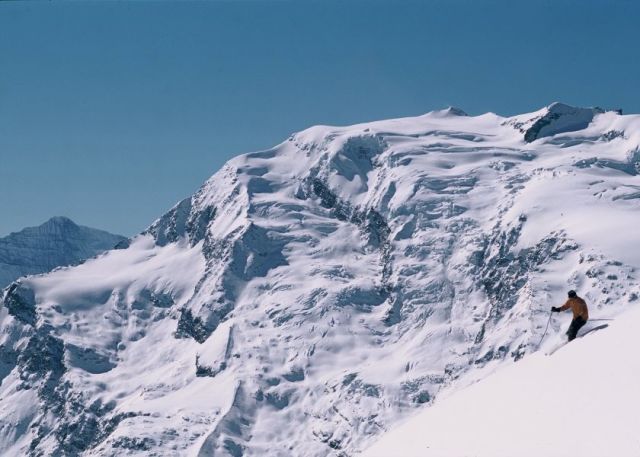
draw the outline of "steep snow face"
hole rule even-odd
[[[640,314],[635,308],[605,329],[590,333],[563,347],[549,357],[540,352],[481,381],[466,389],[438,401],[431,407],[387,434],[364,453],[362,457],[386,457],[395,455],[407,457],[454,457],[469,455],[480,457],[541,456],[573,457],[577,455],[591,457],[613,455],[622,457],[638,455],[637,425],[640,400],[637,389],[640,378],[640,360],[637,355]]]
[[[0,239],[0,288],[4,287],[19,277],[31,274],[37,274],[49,271],[56,267],[75,264],[104,251],[113,248],[119,243],[125,241],[124,237],[103,231],[77,225],[69,219],[64,217],[54,217],[40,226],[28,228]]]
[[[640,117],[597,112],[585,128],[541,137],[529,143],[513,124],[519,120],[490,114],[471,117],[454,108],[417,117],[341,127],[317,126],[294,135],[275,148],[233,158],[193,196],[181,202],[122,250],[114,251],[76,267],[21,281],[4,291],[0,348],[0,450],[25,454],[230,456],[251,455],[349,456],[365,448],[373,438],[422,405],[431,403],[443,389],[461,386],[537,350],[551,304],[560,304],[571,287],[587,299],[593,316],[612,316],[638,299],[640,254],[628,248],[639,240],[637,230]],[[552,335],[565,330],[559,319],[550,328]]]

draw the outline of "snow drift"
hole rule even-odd
[[[301,456],[349,456],[367,447],[375,437],[445,392],[536,352],[551,305],[560,304],[570,286],[589,302],[592,316],[613,316],[638,299],[640,254],[632,249],[640,237],[635,229],[640,191],[636,178],[640,168],[640,117],[592,109],[590,121],[579,108],[565,110],[553,105],[539,112],[507,119],[491,113],[472,117],[455,108],[419,116],[344,127],[317,126],[296,134],[274,148],[237,157],[209,179],[195,195],[180,202],[122,250],[109,252],[76,267],[21,280],[4,290],[0,314],[0,452],[9,455],[52,455]],[[552,340],[564,327],[558,319],[550,330]],[[535,139],[524,135],[535,127]]]

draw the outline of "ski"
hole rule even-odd
[[[576,338],[577,339],[583,338],[585,336],[591,333],[608,327],[610,325],[608,324],[602,324],[595,327],[591,328],[580,334],[580,332]],[[548,356],[552,355],[557,351],[569,343],[569,341],[565,341],[553,348],[548,352],[546,352],[547,357]]]

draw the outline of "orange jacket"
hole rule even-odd
[[[560,311],[564,311],[570,308],[572,310],[574,319],[577,317],[582,317],[586,322],[589,318],[588,309],[586,303],[582,298],[578,297],[569,298],[563,306],[559,308]]]

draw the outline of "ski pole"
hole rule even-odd
[[[538,345],[539,348],[544,338],[545,337],[548,330],[548,329],[552,315],[553,312],[551,311],[549,315],[549,319],[548,319],[546,327],[541,339]]]

